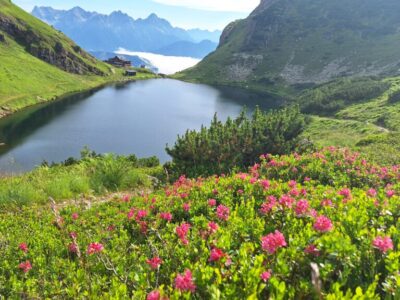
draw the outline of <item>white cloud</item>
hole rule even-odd
[[[216,11],[235,12],[248,13],[255,9],[260,2],[260,0],[152,0],[155,2],[167,5],[185,7],[195,9],[205,10],[212,11]]]
[[[122,55],[135,55],[148,60],[154,66],[159,69],[159,73],[168,74],[173,74],[175,73],[191,67],[197,64],[201,60],[196,58],[186,57],[170,56],[166,56],[158,54],[142,52],[134,52],[121,48],[114,53]]]

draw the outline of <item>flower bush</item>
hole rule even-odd
[[[90,209],[71,207],[53,211],[46,207],[27,207],[18,210],[1,212],[0,225],[0,294],[6,298],[67,298],[202,299],[396,299],[400,297],[400,183],[400,170],[399,166],[383,167],[371,164],[358,155],[347,150],[329,148],[319,152],[302,155],[275,156],[263,155],[261,163],[251,167],[247,173],[216,176],[205,179],[191,180],[181,177],[176,183],[154,193],[128,199],[125,197],[95,206]],[[184,203],[190,203],[190,209],[186,209]]]

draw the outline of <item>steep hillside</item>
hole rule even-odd
[[[305,86],[311,84],[328,82],[338,77],[398,74],[400,66],[400,30],[400,2],[396,0],[379,1],[375,0],[340,0],[334,1],[312,0],[264,0],[247,19],[234,22],[227,27],[222,34],[218,50],[210,55],[197,66],[179,75],[183,79],[263,87],[276,85]]]
[[[70,73],[81,74],[88,74],[103,75],[109,71],[106,65],[102,65],[94,58],[85,52],[77,45],[61,33],[56,31],[46,24],[33,17],[7,0],[0,0],[1,5],[0,12],[0,29],[3,33],[8,35],[28,52],[32,55],[61,69]]]
[[[14,111],[36,103],[50,100],[64,94],[94,87],[104,83],[122,78],[122,70],[115,70],[110,66],[99,61],[87,53],[63,34],[27,13],[7,0],[0,0],[0,117],[10,114]]]

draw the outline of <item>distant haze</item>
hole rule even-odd
[[[124,55],[138,56],[147,60],[160,71],[158,72],[169,75],[183,70],[191,67],[197,64],[201,60],[194,58],[188,57],[170,56],[166,56],[158,54],[143,52],[135,52],[120,48],[116,52],[117,54]]]

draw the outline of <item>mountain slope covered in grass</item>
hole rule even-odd
[[[335,1],[313,0],[263,0],[248,18],[228,25],[222,34],[219,48],[195,67],[184,72],[180,77],[192,80],[213,83],[234,84],[265,89],[277,86],[305,87],[314,84],[324,83],[339,77],[398,74],[400,67],[400,30],[400,2],[396,0],[379,1],[375,0],[339,0]]]
[[[100,85],[109,81],[121,79],[123,71],[114,68],[96,59],[87,53],[63,34],[27,13],[7,0],[0,0],[0,116],[8,115],[14,111],[33,104],[50,100],[69,92],[74,92]]]

